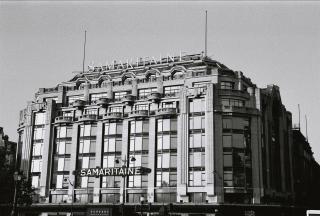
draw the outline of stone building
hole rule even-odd
[[[21,112],[19,126],[19,146],[20,166],[24,173],[32,178],[32,184],[37,190],[38,197],[32,207],[19,210],[36,212],[55,216],[57,211],[82,215],[95,208],[109,210],[115,215],[122,213],[147,211],[156,213],[164,206],[169,211],[174,212],[178,215],[190,212],[214,215],[224,211],[223,206],[241,205],[246,207],[236,211],[252,210],[252,206],[280,205],[292,203],[294,196],[291,113],[287,111],[282,103],[278,86],[271,85],[266,88],[259,88],[239,71],[233,71],[224,65],[201,54],[168,57],[157,60],[138,59],[135,64],[115,64],[99,67],[89,67],[88,71],[75,75],[70,81],[63,82],[52,88],[40,88],[34,100]],[[77,174],[79,170],[90,168],[113,168],[115,167],[147,167],[152,171],[147,174],[123,176],[81,176]]]

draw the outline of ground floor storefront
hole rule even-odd
[[[146,204],[128,204],[124,205],[120,204],[90,204],[84,205],[60,204],[48,205],[42,204],[30,206],[20,206],[16,209],[19,216],[111,216],[150,215],[160,215],[183,216],[305,216],[307,208],[289,206],[271,205],[223,205],[201,204],[179,204],[175,203],[169,204],[160,204],[148,203]]]

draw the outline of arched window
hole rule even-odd
[[[172,76],[172,79],[179,79],[184,78],[184,72],[180,71],[178,71],[174,72],[171,76]]]

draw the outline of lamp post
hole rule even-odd
[[[73,210],[74,196],[74,183],[71,182],[69,178],[68,179],[64,179],[65,183],[67,180],[69,184],[73,187],[72,191],[72,195],[71,210],[71,216],[73,216]]]
[[[141,215],[142,216],[143,216],[143,208],[144,200],[145,200],[143,196],[141,196],[140,199],[141,209],[140,207]]]
[[[127,159],[127,157],[125,154],[125,159],[117,159],[114,161],[118,164],[120,164],[120,162],[122,162],[122,166],[123,168],[127,168],[128,166],[129,159],[132,162],[136,161],[136,158],[132,156]],[[122,202],[123,206],[122,211],[122,215],[124,215],[124,205],[126,201],[126,175],[124,175],[122,176],[123,180],[123,191]]]
[[[16,214],[17,198],[17,189],[18,183],[21,179],[22,177],[20,173],[21,172],[16,171],[14,174],[14,194],[13,207],[11,212],[11,216],[15,216]]]

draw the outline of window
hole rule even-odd
[[[85,109],[85,114],[90,115],[98,115],[98,109]]]
[[[35,128],[34,131],[34,135],[33,139],[36,140],[43,140],[44,138],[44,133],[45,129],[41,127],[37,128]]]
[[[163,102],[162,104],[162,108],[177,108],[177,102]]]
[[[122,91],[124,92],[114,92],[114,100],[117,101],[121,101],[121,99],[126,95],[130,93],[126,91]]]
[[[32,161],[31,168],[31,172],[41,172],[42,168],[42,159],[33,159]]]
[[[220,85],[221,87],[221,89],[234,89],[235,85],[235,83],[233,82],[225,81],[221,81]]]
[[[146,89],[139,89],[138,91],[139,99],[145,99],[153,92],[157,92],[157,88],[150,88]]]
[[[178,96],[180,92],[181,86],[166,86],[168,87],[164,87],[164,95],[167,97],[174,97]]]
[[[196,113],[203,112],[201,113],[205,112],[205,100],[204,98],[200,98],[198,99],[190,99],[189,104],[189,112],[192,113]]]
[[[130,126],[129,137],[129,152],[128,159],[133,157],[137,160],[133,161],[129,161],[129,167],[140,167],[138,166],[148,167],[148,159],[149,133],[148,135],[149,129],[149,121],[147,120],[137,120],[133,121],[130,121],[129,126]],[[128,187],[147,187],[147,176],[136,175],[134,176],[129,176]]]
[[[233,185],[233,172],[231,171],[224,171],[224,186],[227,187],[232,187]]]
[[[136,105],[135,106],[135,110],[149,110],[149,104],[138,104]]]
[[[223,147],[227,148],[231,148],[232,146],[232,136],[230,135],[223,135]]]
[[[223,118],[223,129],[232,129],[232,120],[231,119]]]
[[[34,143],[33,146],[33,151],[32,155],[35,156],[41,156],[42,155],[42,151],[43,143]]]
[[[121,106],[113,106],[115,107],[110,107],[109,110],[109,112],[114,113],[119,112],[117,113],[122,113],[123,111],[123,107]]]
[[[224,167],[231,167],[233,166],[232,153],[226,152],[224,152],[223,160],[224,162]]]
[[[224,106],[232,106],[239,107],[243,107],[245,103],[244,100],[234,99],[229,99],[223,98],[225,99],[221,99],[221,104]]]
[[[40,113],[35,113],[35,118],[34,125],[44,125],[45,123],[46,117],[46,113],[42,112],[38,112]]]
[[[32,176],[32,187],[37,188],[39,187],[39,178],[40,180],[39,176]]]
[[[94,102],[100,99],[101,98],[106,98],[107,97],[107,93],[97,93],[95,94],[91,94],[90,97],[90,101],[93,102]]]
[[[205,171],[189,171],[189,186],[205,186],[206,179],[205,178],[206,174],[205,176]]]

